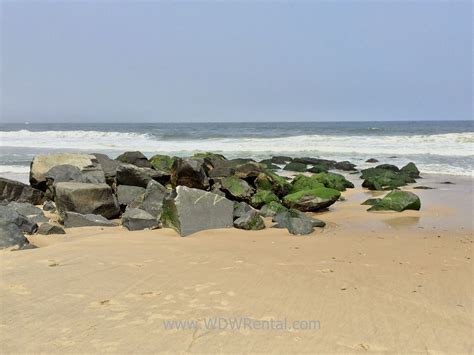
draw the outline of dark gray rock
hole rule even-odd
[[[239,218],[249,213],[250,212],[254,211],[254,208],[253,208],[248,204],[244,202],[238,202],[234,204],[233,218],[234,220]]]
[[[175,187],[180,185],[192,188],[206,190],[210,187],[209,180],[206,174],[204,167],[204,163],[203,159],[196,158],[192,159],[184,159],[180,158],[175,160],[171,169],[171,184]]]
[[[46,235],[60,234],[64,234],[66,233],[62,227],[48,223],[44,223],[40,225],[37,231],[37,234]]]
[[[138,186],[120,185],[118,186],[117,187],[117,194],[118,202],[121,207],[124,207],[128,205],[144,193],[145,189],[145,188]]]
[[[55,200],[57,209],[60,214],[66,212],[74,212],[82,214],[98,214],[110,219],[116,217],[121,213],[117,199],[109,185],[105,184],[95,184],[71,182],[61,182],[55,184]]]
[[[45,216],[42,209],[39,208],[29,203],[23,203],[12,201],[7,206],[13,209],[18,213],[24,216],[30,220],[35,223],[42,222],[47,222],[48,220]]]
[[[377,170],[378,169],[390,170],[395,172],[399,172],[400,170],[397,166],[390,164],[381,164],[376,166]]]
[[[52,213],[56,211],[56,206],[54,202],[49,200],[47,201],[45,201],[43,205],[43,211],[52,212]]]
[[[27,185],[20,182],[0,177],[0,200],[12,201],[23,202],[28,202],[33,204],[38,205],[42,203],[44,199],[44,193]]]
[[[380,161],[374,158],[369,158],[369,159],[365,161],[368,163],[376,163]]]
[[[117,224],[111,221],[100,215],[92,214],[82,214],[74,212],[64,212],[63,217],[63,221],[65,229],[66,228],[80,227],[93,226],[110,227],[117,226]]]
[[[145,211],[151,215],[156,219],[159,219],[162,213],[163,207],[163,200],[172,192],[159,183],[152,180],[148,184],[143,194],[139,195],[136,199],[129,204],[129,208],[137,208]]]
[[[353,171],[357,170],[356,167],[356,165],[348,161],[341,161],[343,162],[338,162],[335,164],[335,168],[339,170],[348,171]]]
[[[289,211],[279,213],[273,217],[273,221],[278,223],[272,227],[277,228],[287,228],[290,233],[296,235],[304,235],[312,233],[314,231],[314,227],[319,227],[321,228],[325,226],[325,222],[315,218],[310,217],[303,213],[293,209],[287,210]]]
[[[0,224],[2,225],[15,224],[21,231],[29,234],[33,234],[37,230],[38,226],[37,224],[26,217],[24,215],[20,214],[12,208],[8,206],[0,206]]]
[[[122,164],[121,162],[113,159],[104,154],[96,153],[91,154],[95,156],[98,162],[101,166],[104,173],[105,178],[106,182],[108,185],[112,185],[114,183],[116,175],[116,171],[118,167]]]
[[[293,159],[293,158],[286,156],[274,156],[271,158],[271,162],[275,164],[281,164],[279,165],[285,164],[292,161]]]
[[[221,186],[221,190],[225,193],[227,198],[237,201],[250,201],[252,196],[255,191],[254,188],[249,185],[246,181],[235,176],[231,176],[226,178],[225,178],[220,181]]]
[[[22,233],[20,229],[16,224],[12,223],[4,223],[0,218],[0,249],[17,247],[15,248],[23,248],[29,244],[28,240]]]
[[[303,163],[293,161],[289,163],[283,168],[283,170],[299,172],[305,172],[307,169],[307,165]]]
[[[135,208],[128,208],[122,216],[122,225],[131,231],[149,229],[155,229],[161,227],[161,223],[157,218],[153,216],[149,213],[143,210]]]
[[[291,162],[301,163],[309,165],[316,165],[327,168],[325,169],[327,170],[332,169],[335,167],[336,161],[332,160],[323,159],[317,158],[301,157],[303,158],[294,158]]]
[[[264,222],[262,218],[258,213],[257,211],[249,211],[234,221],[234,227],[239,229],[250,230],[260,230],[265,228],[265,226]]]
[[[116,173],[116,185],[122,185],[137,186],[141,187],[146,188],[147,184],[152,180],[159,182],[165,186],[170,180],[170,174],[166,172],[159,171],[149,168],[141,168],[131,164],[122,164],[117,168]]]
[[[164,226],[175,229],[182,237],[203,230],[221,228],[229,228],[233,226],[233,215],[234,203],[224,197],[208,192],[199,189],[189,188],[185,186],[178,186],[176,189],[176,194],[174,198],[169,198],[164,201],[162,220]]]
[[[116,160],[120,161],[120,162],[128,164],[132,164],[138,167],[147,168],[152,168],[152,164],[149,161],[145,155],[138,151],[130,151],[122,154],[117,157]]]

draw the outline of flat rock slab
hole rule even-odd
[[[119,216],[120,210],[117,199],[113,193],[111,187],[106,184],[95,184],[71,182],[62,182],[55,184],[55,200],[57,209],[60,214],[67,212],[74,212],[84,214],[97,214],[110,219]]]
[[[119,225],[109,220],[100,215],[90,214],[83,214],[72,212],[65,212],[63,216],[64,227],[67,228],[79,227],[94,226],[111,227]]]
[[[178,186],[176,189],[176,197],[164,200],[162,219],[164,226],[175,229],[181,236],[186,236],[196,232],[209,229],[226,228],[231,228],[233,225],[233,218],[234,202],[233,202],[222,196],[209,192],[184,186]]]

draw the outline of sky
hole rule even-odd
[[[470,1],[358,1],[354,0],[273,2],[269,1],[200,2],[130,1],[1,1],[1,122],[136,122],[321,121],[422,120],[472,120],[472,6]]]

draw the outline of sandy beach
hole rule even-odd
[[[346,200],[331,206],[330,211],[315,215],[327,222],[327,227],[308,236],[292,236],[284,229],[267,228],[261,231],[226,229],[203,231],[181,239],[172,229],[130,232],[118,227],[103,228],[97,227],[71,228],[62,236],[33,236],[29,241],[40,248],[15,252],[1,251],[1,297],[2,303],[0,340],[3,353],[88,353],[101,352],[124,353],[185,352],[208,353],[380,353],[473,353],[473,298],[474,292],[472,258],[473,229],[472,220],[472,179],[428,175],[417,184],[436,188],[431,190],[415,190],[423,202],[421,211],[369,213],[360,203],[377,193],[357,188],[342,193]],[[206,328],[205,321],[219,319],[248,319],[257,320],[318,321],[319,329],[299,330]],[[166,329],[164,321],[196,320],[202,329]],[[448,180],[456,183],[452,185],[439,184]]]

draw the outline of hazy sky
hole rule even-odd
[[[222,2],[96,1],[1,1],[2,5],[2,120],[15,122],[92,121],[149,122],[172,121],[291,121],[472,119],[472,10],[470,1],[346,1],[264,2],[250,1],[226,3]]]

